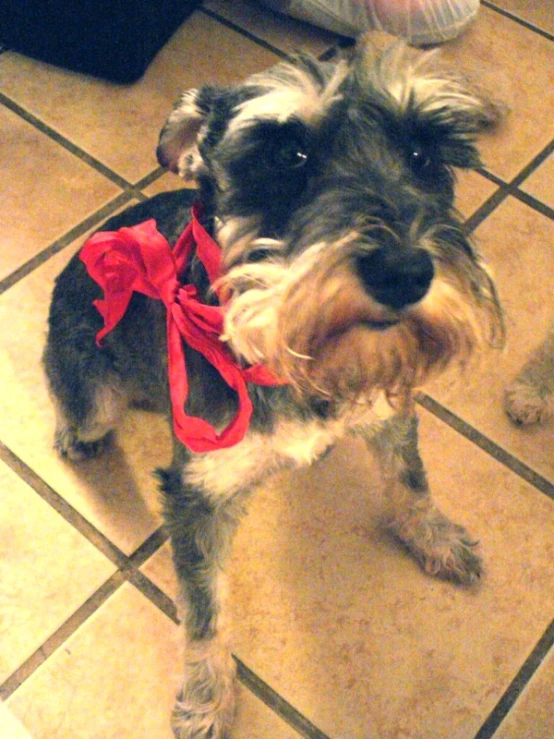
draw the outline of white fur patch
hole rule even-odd
[[[436,62],[436,52],[418,53],[402,44],[398,44],[387,50],[377,65],[369,70],[369,77],[391,96],[404,108],[414,105],[421,110],[429,112],[450,107],[460,110],[470,110],[481,106],[481,102],[472,94],[466,90],[461,80],[451,73],[439,68]]]
[[[332,76],[323,88],[306,69],[288,64],[284,64],[266,74],[255,75],[248,80],[248,86],[261,87],[265,90],[262,94],[239,105],[235,116],[229,126],[227,135],[234,136],[240,130],[260,120],[274,120],[282,124],[294,116],[314,126],[324,116],[330,105],[339,99],[338,89],[347,74],[348,68],[346,64],[338,63]]]
[[[185,484],[202,489],[214,500],[225,500],[240,492],[245,492],[260,482],[269,474],[279,468],[294,466],[308,466],[318,459],[333,445],[350,431],[361,428],[366,432],[372,428],[378,430],[381,423],[395,413],[384,397],[380,394],[372,405],[365,404],[354,405],[342,416],[331,421],[314,420],[307,422],[296,420],[281,421],[271,434],[249,433],[241,443],[231,448],[193,456],[184,473]]]

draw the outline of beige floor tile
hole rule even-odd
[[[0,538],[2,545],[0,558],[0,683],[6,679],[50,637],[94,592],[115,571],[115,567],[52,509],[8,467],[0,462]]]
[[[8,706],[36,739],[50,739],[54,736],[87,739],[154,737],[158,739],[170,739],[169,717],[176,685],[172,679],[178,672],[178,649],[175,625],[150,602],[130,585],[123,585],[117,593],[105,604],[6,701]]]
[[[554,704],[552,700],[554,693],[554,652],[552,652],[538,670],[522,693],[512,710],[495,734],[495,739],[546,739],[552,735],[554,726]]]
[[[217,13],[223,17],[286,53],[301,50],[309,52],[315,55],[319,55],[333,46],[337,39],[336,35],[307,23],[301,22],[289,17],[275,13],[255,0],[205,0],[203,6]]]
[[[478,21],[456,40],[441,47],[441,55],[458,70],[469,75],[498,101],[509,107],[509,114],[499,131],[485,138],[481,147],[485,164],[489,170],[506,180],[510,180],[554,138],[554,97],[544,92],[554,89],[554,46],[546,39],[540,37],[513,21],[482,5]],[[537,115],[538,106],[542,114]]]
[[[141,569],[144,574],[167,595],[173,600],[177,601],[178,592],[177,583],[171,558],[171,548],[168,541],[153,555],[146,562]]]
[[[151,473],[154,468],[168,463],[171,456],[170,436],[166,423],[157,415],[134,411],[129,414],[117,436],[116,448],[101,458],[74,465],[61,460],[53,451],[54,413],[47,391],[41,365],[41,358],[46,332],[46,320],[54,278],[66,264],[73,247],[68,247],[0,297],[0,315],[4,325],[10,325],[10,332],[3,332],[0,341],[0,370],[4,391],[0,398],[1,440],[73,506],[128,554],[133,551],[161,524],[156,483]],[[33,310],[22,310],[24,305],[33,305]]]
[[[240,684],[237,687],[237,711],[230,739],[299,739],[300,735],[295,731],[248,690]]]
[[[0,702],[0,735],[5,739],[33,739],[22,724],[4,704]]]
[[[550,33],[554,33],[554,0],[493,0],[493,4],[516,15],[517,17],[529,22]]]
[[[346,446],[313,473],[261,493],[239,532],[230,571],[236,654],[330,737],[364,739],[368,736],[465,739],[473,736],[550,620],[554,601],[549,584],[554,573],[551,557],[554,552],[554,505],[433,419],[424,418],[422,445],[437,499],[452,517],[466,524],[484,547],[488,572],[481,588],[473,592],[436,582],[422,574],[415,563],[377,527],[378,505],[366,499],[364,489],[375,481],[357,445]]]
[[[554,153],[520,186],[522,190],[536,198],[550,207],[554,209]]]
[[[134,588],[126,584],[20,687],[8,701],[8,707],[31,733],[34,739],[51,739],[55,736],[76,739],[136,739],[142,737],[170,738],[169,717],[179,678],[179,629]],[[296,739],[298,735],[247,690],[241,686],[239,690],[237,714],[232,739]]]
[[[475,734],[550,621],[554,600],[549,584],[554,574],[554,504],[427,413],[422,413],[422,451],[438,503],[456,520],[465,524],[481,543],[486,560],[486,575],[480,588],[467,590],[426,577],[400,546],[379,527],[380,484],[360,442],[347,442],[312,470],[278,477],[253,497],[248,515],[239,528],[228,570],[235,652],[277,691],[332,738],[366,739],[370,736],[427,739],[432,736],[465,739]],[[143,569],[171,597],[176,591],[167,544]]]
[[[520,202],[509,198],[477,229],[476,238],[495,275],[506,316],[507,342],[504,351],[490,351],[480,364],[468,371],[461,383],[453,383],[451,378],[432,383],[427,389],[431,395],[531,467],[554,481],[554,462],[552,454],[553,426],[520,428],[513,425],[503,411],[504,387],[512,380],[530,352],[546,332],[553,313],[552,290],[554,283],[554,264],[552,258],[552,246],[554,242],[554,223]]]
[[[210,82],[228,84],[269,66],[278,59],[275,55],[198,11],[186,21],[157,56],[141,80],[131,86],[118,86],[52,67],[12,53],[6,53],[0,58],[1,90],[122,176],[135,182],[156,168],[155,151],[159,133],[176,100],[183,90]]]
[[[2,134],[0,141],[0,180],[2,184],[0,195],[0,279],[9,274],[83,219],[96,210],[120,191],[117,187],[14,113],[2,107],[0,111],[0,127]],[[0,74],[3,65],[0,59]]]
[[[455,205],[462,215],[467,218],[473,214],[497,189],[496,185],[478,173],[473,171],[457,170],[456,173],[457,180]]]

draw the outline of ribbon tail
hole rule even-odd
[[[230,358],[215,350],[219,340],[203,336],[201,341],[195,334],[195,326],[184,324],[178,305],[174,305],[168,316],[168,351],[169,365],[168,369],[174,429],[177,438],[193,452],[207,452],[230,447],[242,441],[248,429],[253,410],[246,383],[240,370]],[[219,433],[211,424],[201,418],[189,415],[184,411],[189,391],[183,344],[183,338],[193,350],[197,351],[218,371],[224,382],[236,392],[238,397],[238,410],[231,422]],[[173,311],[177,320],[173,320]]]

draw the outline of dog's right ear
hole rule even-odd
[[[210,87],[205,87],[198,90],[194,88],[183,93],[179,99],[160,134],[156,155],[159,163],[185,179],[194,179],[201,162],[201,158],[198,149],[198,139],[203,128],[207,125],[207,121],[215,100],[221,94],[220,90]]]

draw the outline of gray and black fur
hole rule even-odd
[[[313,463],[346,433],[361,434],[378,453],[388,498],[390,527],[430,573],[469,584],[480,576],[481,566],[471,536],[434,506],[419,453],[412,392],[424,379],[456,360],[464,362],[475,347],[502,334],[500,311],[491,277],[466,237],[453,205],[454,167],[472,168],[480,164],[474,139],[494,122],[494,110],[459,79],[437,67],[435,58],[396,46],[379,58],[362,48],[352,62],[324,63],[302,56],[231,88],[208,87],[184,93],[161,133],[157,157],[169,169],[197,181],[208,228],[221,246],[224,269],[220,285],[226,315],[224,340],[241,363],[264,363],[289,384],[278,387],[249,387],[255,410],[247,437],[235,447],[198,455],[177,442],[171,466],[159,474],[186,624],[185,674],[172,721],[178,739],[221,739],[228,736],[233,712],[233,663],[225,636],[222,563],[249,493],[274,469]],[[56,446],[73,461],[99,453],[128,403],[145,403],[169,415],[164,306],[137,293],[122,321],[97,348],[94,337],[103,323],[92,302],[102,296],[76,255],[58,278],[53,296],[44,362],[57,412]],[[235,396],[202,356],[185,346],[190,380],[188,412],[205,418],[220,429],[236,411]],[[160,232],[173,244],[188,222],[190,193],[181,191],[160,195],[108,221],[106,231],[156,218]],[[200,264],[194,260],[184,281],[196,283],[206,303],[216,301]]]

